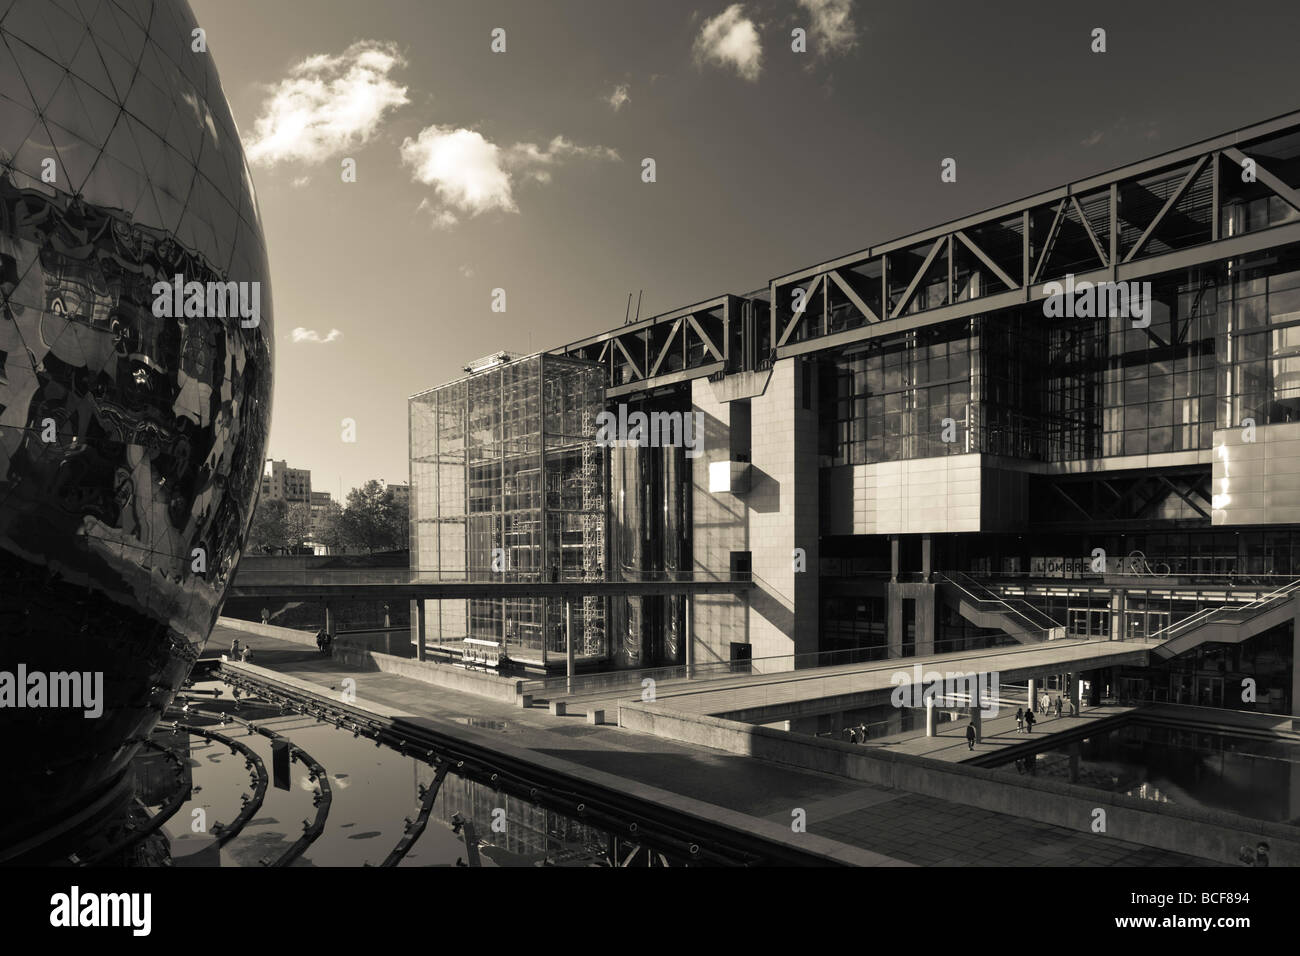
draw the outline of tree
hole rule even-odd
[[[284,500],[276,498],[261,498],[256,507],[246,545],[246,551],[261,551],[274,553],[286,550],[289,546],[288,505]]]
[[[404,499],[399,499],[391,488],[386,488],[378,480],[369,480],[362,487],[352,489],[347,496],[347,505],[338,521],[339,532],[344,544],[350,549],[372,553],[376,551],[401,550],[408,547],[408,508]]]
[[[291,550],[296,552],[302,549],[305,542],[311,540],[312,534],[312,524],[311,505],[304,503],[296,503],[288,506],[286,514],[286,536],[288,544]]]
[[[338,502],[330,500],[324,506],[317,520],[315,537],[316,543],[325,546],[332,555],[344,550],[346,546],[342,532],[341,521],[343,510]]]

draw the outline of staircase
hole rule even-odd
[[[1001,630],[1023,644],[1037,643],[1065,638],[1066,628],[1027,601],[1020,599],[1007,600],[968,575],[959,572],[936,574],[944,599],[958,610],[964,619],[982,628]]]
[[[1203,610],[1148,636],[1145,640],[1158,645],[1151,650],[1153,658],[1168,659],[1192,649],[1206,642],[1237,644],[1292,619],[1296,610],[1294,602],[1300,595],[1300,578],[1277,590],[1246,604],[1230,604]]]

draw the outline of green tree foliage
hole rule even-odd
[[[284,500],[275,498],[261,498],[257,504],[246,546],[246,553],[279,553],[289,548],[290,544],[289,536],[288,505]]]
[[[407,548],[409,533],[409,513],[405,501],[397,497],[391,488],[387,488],[376,480],[369,480],[363,487],[351,489],[347,497],[347,503],[338,519],[338,531],[344,545],[348,550],[369,553],[380,551],[401,550]]]

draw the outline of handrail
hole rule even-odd
[[[1045,640],[1055,630],[1064,630],[1064,626],[1024,599],[1014,599],[1015,605],[965,573],[959,572],[951,573],[936,573],[936,578],[951,584],[977,604],[990,605],[1024,622],[1031,631],[1041,632]],[[973,589],[985,592],[986,596],[982,596]]]
[[[1186,630],[1203,625],[1219,615],[1243,615],[1235,623],[1244,623],[1271,609],[1278,600],[1290,597],[1295,592],[1300,589],[1300,579],[1293,579],[1287,585],[1244,604],[1229,603],[1213,608],[1206,608],[1150,634],[1137,639],[1157,643],[1168,642]]]

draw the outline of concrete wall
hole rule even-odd
[[[998,507],[982,501],[983,485],[982,457],[979,453],[849,466],[832,469],[827,485],[835,499],[828,503],[828,533],[870,535],[877,534],[967,532],[981,530],[981,511],[999,514]]]
[[[1216,430],[1213,434],[1214,450],[1212,496],[1212,522],[1214,526],[1227,525],[1300,523],[1300,423],[1256,426],[1253,442],[1245,442],[1242,428]]]
[[[1233,814],[1158,803],[1060,782],[1020,776],[1005,783],[999,771],[937,761],[820,738],[807,738],[714,717],[671,712],[654,705],[624,703],[619,705],[619,725],[630,730],[916,793],[1090,833],[1096,808],[1106,811],[1106,832],[1096,834],[1098,840],[1117,839],[1236,865],[1239,847],[1268,841],[1273,866],[1300,866],[1300,835],[1290,826],[1253,820]]]
[[[755,658],[810,653],[818,650],[819,512],[815,365],[794,359],[776,362],[765,392],[752,399],[752,456],[751,489],[745,498],[756,588],[750,595],[749,632]],[[796,547],[805,551],[806,571],[794,571],[793,553]],[[803,409],[804,375],[808,375],[809,409]]]
[[[381,671],[453,690],[513,703],[517,700],[523,681],[474,672],[453,665],[395,657],[360,648],[341,647],[335,646],[332,657],[347,665],[370,671]]]
[[[810,408],[803,408],[803,374],[815,375],[815,366],[792,359],[776,362],[762,390],[748,389],[743,396],[721,382],[717,386],[701,378],[692,382],[692,407],[705,416],[705,451],[693,464],[692,530],[695,568],[705,571],[726,572],[732,551],[750,551],[756,588],[746,599],[722,596],[696,596],[692,619],[697,662],[729,659],[731,642],[749,642],[755,658],[815,652],[818,648],[819,528],[816,390],[815,378],[809,381]],[[723,397],[747,397],[751,405],[750,482],[747,492],[709,492],[708,465],[728,459],[731,449],[732,406]],[[805,571],[794,571],[794,549],[804,549]]]
[[[703,378],[691,382],[693,410],[704,414],[704,451],[692,463],[692,552],[694,569],[701,572],[724,573],[730,568],[730,552],[750,549],[744,497],[726,492],[713,493],[709,491],[708,467],[711,462],[726,461],[730,453],[730,405],[715,398],[711,384]],[[748,640],[746,600],[732,595],[697,595],[692,600],[692,629],[696,663],[730,660],[730,641],[743,642]]]
[[[217,623],[221,626],[228,628],[293,642],[316,648],[316,630],[304,630],[241,620],[232,618],[220,617]]]

